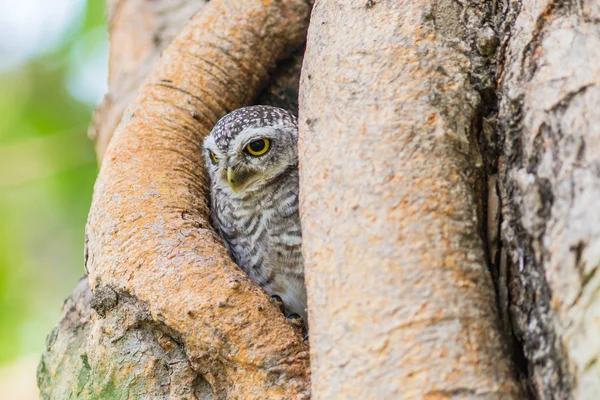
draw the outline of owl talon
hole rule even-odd
[[[287,318],[291,321],[295,321],[299,320],[303,322],[303,320],[301,316],[299,314],[295,313],[292,313],[287,316]]]
[[[304,334],[307,334],[306,327],[305,323],[303,319],[299,314],[295,313],[292,313],[287,316],[287,318],[290,322],[295,330],[297,330]]]
[[[283,301],[280,296],[276,295],[272,295],[271,298],[275,303],[278,307],[282,313],[285,313],[285,306]]]

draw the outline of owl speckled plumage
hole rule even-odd
[[[298,173],[297,139],[298,134],[296,117],[283,109],[267,106],[252,106],[238,109],[220,119],[204,142],[207,168],[211,179],[211,217],[214,226],[222,238],[234,261],[259,285],[269,294],[280,296],[287,310],[299,314],[306,322],[306,297],[301,249],[301,230],[298,209],[299,178]]]

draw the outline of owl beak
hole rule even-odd
[[[227,167],[227,178],[229,183],[231,187],[234,192],[237,192],[238,188],[238,181],[234,171],[233,172],[233,168],[229,167],[228,169]]]

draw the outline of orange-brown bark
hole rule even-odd
[[[163,51],[194,13],[200,12],[207,1],[203,0],[108,0],[107,4],[110,44],[108,92],[94,114],[94,123],[90,128],[90,135],[96,142],[96,151],[100,163],[115,130],[127,106],[133,101],[138,90],[151,71]],[[302,46],[289,58],[281,62],[271,76],[266,88],[262,91],[257,99],[257,104],[267,104],[285,108],[297,115],[297,91],[303,52]]]
[[[105,288],[123,298],[133,298],[147,307],[151,322],[185,346],[185,353],[193,368],[207,379],[217,397],[253,399],[308,398],[310,385],[307,347],[276,307],[233,263],[209,224],[206,186],[201,150],[202,139],[224,113],[249,103],[266,83],[277,61],[287,56],[304,42],[310,7],[309,3],[299,0],[282,2],[237,0],[215,0],[193,18],[163,54],[132,105],[127,110],[109,145],[97,182],[87,230],[87,267],[94,296]],[[92,325],[102,324],[99,315]]]
[[[493,72],[475,46],[475,35],[485,29],[487,6],[460,5],[452,1],[338,1],[316,1],[310,25],[301,82],[299,127],[300,131],[301,213],[311,333],[311,365],[314,399],[520,398],[500,331],[494,292],[481,235],[482,162],[476,128],[481,100],[471,81],[484,85],[483,76],[492,82]]]
[[[194,13],[200,11],[207,0],[171,0],[167,1],[145,0],[107,0],[108,21],[110,40],[110,46],[108,92],[94,114],[94,123],[90,129],[90,135],[96,142],[96,150],[98,161],[102,160],[107,147],[127,105],[133,101],[138,90],[151,71],[163,51]]]

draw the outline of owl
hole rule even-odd
[[[306,296],[301,248],[302,240],[298,206],[299,182],[297,143],[298,131],[296,117],[281,108],[260,105],[237,109],[220,119],[204,142],[206,165],[211,181],[211,220],[232,257],[245,273],[268,294],[281,297],[287,312],[299,314],[306,322]]]

